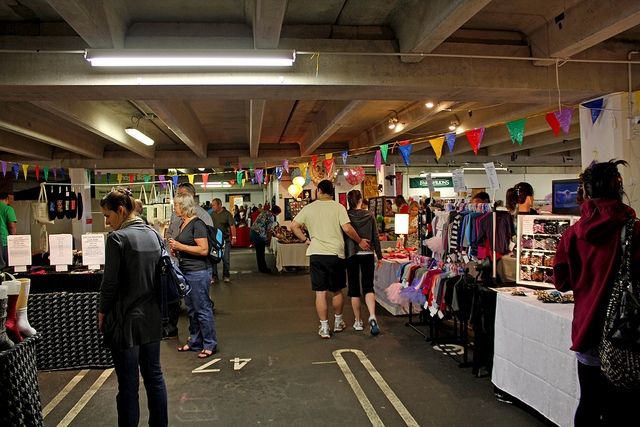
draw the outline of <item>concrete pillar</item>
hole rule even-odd
[[[72,232],[74,239],[75,248],[79,250],[81,249],[81,238],[82,234],[88,233],[92,232],[91,200],[90,183],[87,174],[87,170],[82,168],[71,168],[68,170],[71,183],[72,191],[82,195],[83,207],[83,216],[78,220],[72,220]]]
[[[640,213],[640,192],[638,188],[640,181],[640,126],[637,121],[640,117],[640,107],[635,102],[629,103],[628,93],[624,92],[605,96],[603,110],[596,123],[592,125],[590,109],[580,106],[581,161],[583,170],[593,161],[601,162],[613,159],[623,159],[629,163],[629,167],[621,167],[620,171],[623,177],[624,185],[628,199],[623,200]],[[638,97],[634,95],[632,100]]]

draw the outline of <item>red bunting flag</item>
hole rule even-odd
[[[312,165],[315,169],[317,162],[317,157],[319,156],[315,155],[312,155],[311,158]]]
[[[135,178],[134,174],[129,174],[129,181],[130,183],[134,183]]]
[[[207,187],[209,175],[209,173],[203,173],[201,174],[203,185],[204,185],[204,189],[208,188]]]
[[[475,155],[477,155],[479,149],[484,135],[485,128],[475,128],[475,129],[464,132],[473,150]]]
[[[547,122],[553,131],[554,135],[557,136],[559,135],[561,126],[559,121],[554,112],[550,112],[545,115],[545,118]]]
[[[327,174],[331,173],[333,167],[334,161],[332,158],[330,159],[325,159],[323,162],[323,164],[325,168]]]
[[[39,165],[36,164],[35,167],[35,173],[37,181],[40,181],[40,169]]]

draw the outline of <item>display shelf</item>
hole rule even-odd
[[[553,260],[557,245],[562,235],[566,229],[577,221],[579,217],[563,215],[518,215],[517,230],[516,283],[521,285],[545,288],[554,288],[553,281]],[[536,245],[543,245],[547,248],[525,247],[524,243]]]

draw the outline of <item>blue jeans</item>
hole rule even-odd
[[[191,286],[191,292],[184,298],[189,318],[190,326],[190,335],[189,346],[194,349],[216,350],[217,342],[214,317],[212,307],[212,302],[209,295],[209,288],[211,280],[211,272],[209,269],[190,272],[183,272],[187,281]]]
[[[124,350],[116,349],[111,350],[118,382],[117,406],[119,426],[138,426],[140,413],[139,406],[139,374],[142,375],[147,396],[147,402],[149,413],[149,426],[168,426],[167,392],[160,364],[160,342],[153,342],[133,347]]]
[[[225,240],[223,257],[222,261],[223,267],[223,278],[230,278],[230,262],[231,240]],[[219,278],[218,273],[218,264],[213,264],[213,276],[216,280]]]

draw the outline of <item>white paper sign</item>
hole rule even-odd
[[[521,234],[526,235],[533,235],[534,233],[534,226],[533,228],[535,216],[524,215],[519,217],[520,219],[521,217],[522,230]]]
[[[72,245],[73,237],[71,234],[49,234],[50,265],[71,265],[73,261]]]
[[[484,163],[483,165],[489,181],[490,187],[490,188],[494,189],[498,189],[500,188],[500,184],[498,179],[495,164],[492,162],[488,163]]]
[[[105,242],[103,234],[93,233],[88,234],[84,234],[81,236],[82,242],[82,257],[83,265],[93,266],[105,264]]]
[[[464,179],[464,170],[462,169],[457,169],[452,171],[452,173],[454,189],[455,192],[466,192],[467,190]]]
[[[7,239],[8,259],[8,265],[13,266],[26,266],[32,264],[31,237],[30,235],[8,235]]]
[[[428,186],[430,196],[433,197],[434,188],[433,183],[433,179],[431,173],[427,173],[425,178]]]

